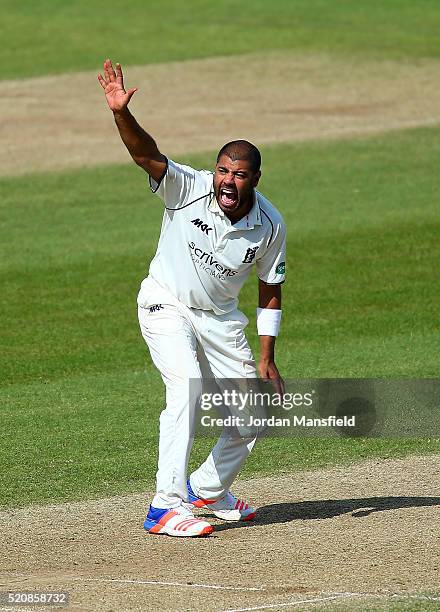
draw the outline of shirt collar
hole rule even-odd
[[[241,219],[236,223],[231,225],[231,229],[251,229],[255,227],[255,225],[262,225],[260,208],[258,200],[258,192],[254,189],[254,202],[250,211]],[[214,192],[212,192],[211,200],[208,206],[209,210],[216,213],[225,218],[227,217],[218,204]]]

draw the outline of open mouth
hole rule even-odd
[[[238,195],[236,191],[232,189],[225,188],[221,188],[220,193],[220,202],[223,206],[228,207],[232,207],[236,205],[238,201]]]

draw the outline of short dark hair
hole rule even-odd
[[[220,150],[217,156],[217,164],[222,155],[225,155],[233,161],[244,160],[250,162],[252,171],[256,173],[260,170],[261,164],[261,155],[257,147],[251,143],[245,140],[235,140],[225,144]]]

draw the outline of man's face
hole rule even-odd
[[[261,174],[260,171],[253,172],[249,161],[241,160],[233,161],[226,155],[222,155],[216,165],[214,177],[214,189],[216,198],[220,207],[226,215],[235,218],[247,209],[252,205],[254,189],[258,183]]]

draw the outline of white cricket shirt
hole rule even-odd
[[[259,279],[269,284],[284,283],[286,230],[282,217],[270,202],[256,191],[254,205],[248,214],[233,225],[220,208],[215,197],[213,183],[213,173],[203,170],[199,171],[187,166],[168,160],[166,173],[159,183],[150,178],[150,185],[153,192],[158,194],[166,205],[157,250],[149,269],[149,276],[186,306],[222,314],[233,311],[237,307],[239,292],[255,263]],[[138,298],[138,305],[148,307],[151,297],[147,298],[146,279],[142,283]]]

